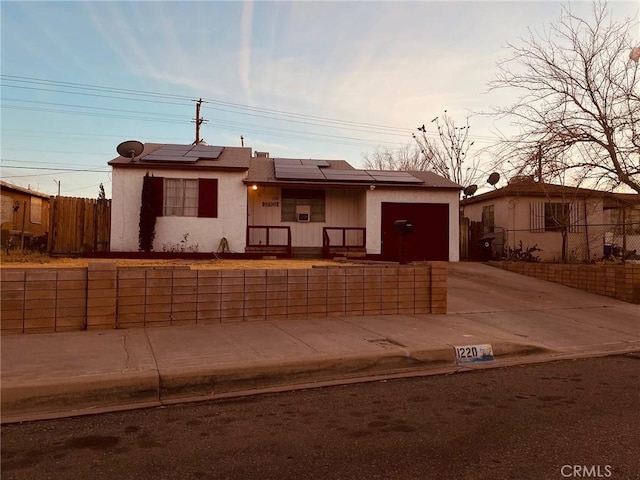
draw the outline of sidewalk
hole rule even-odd
[[[640,350],[640,314],[638,306],[488,267],[451,268],[449,315],[393,315],[270,322],[240,323],[48,334],[6,335],[2,337],[2,422],[69,415],[164,404],[278,387],[298,387],[405,372],[456,371],[453,346],[491,343],[498,365]],[[522,289],[518,296],[505,295],[504,288],[493,282],[517,283]],[[463,270],[481,268],[483,282],[473,277],[476,271]],[[499,309],[490,302],[501,301]]]

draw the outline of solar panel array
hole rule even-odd
[[[201,145],[184,145],[166,144],[157,150],[144,157],[144,161],[172,162],[193,163],[200,159],[218,159],[224,147]]]
[[[373,184],[380,183],[403,183],[420,184],[425,182],[406,172],[345,169],[330,169],[330,164],[327,160],[299,159],[278,159],[274,159],[275,177],[281,180],[316,181],[325,181],[352,182]]]

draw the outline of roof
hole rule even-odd
[[[36,191],[6,182],[0,180],[0,189],[5,190],[11,190],[22,193],[27,194],[31,196],[48,199],[49,199],[51,195]]]
[[[369,187],[373,185],[403,188],[433,188],[462,189],[459,185],[432,172],[405,172],[414,178],[411,182],[405,182],[401,180],[393,181],[390,175],[385,175],[385,171],[364,170],[356,169],[347,162],[342,160],[294,159],[268,158],[259,157],[251,159],[251,165],[245,183],[251,184],[287,186],[324,187]],[[275,164],[279,161],[290,163],[297,160],[302,164],[306,163],[322,166],[318,167],[321,174],[317,175],[312,175],[308,178],[299,177],[295,178],[277,178]],[[400,172],[390,172],[395,176]]]
[[[467,205],[486,201],[492,199],[504,197],[538,196],[547,197],[588,197],[594,197],[613,198],[614,194],[604,191],[552,184],[526,181],[528,182],[523,182],[511,183],[504,187],[495,190],[462,200],[460,205]]]
[[[218,170],[249,170],[252,148],[244,147],[224,147],[220,146],[171,144],[145,143],[143,152],[132,160],[127,157],[119,156],[108,162],[113,168],[141,168],[148,169],[155,168],[183,170],[187,169]]]

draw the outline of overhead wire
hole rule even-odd
[[[229,107],[234,109],[212,107],[212,109],[229,113],[247,115],[254,117],[273,119],[328,128],[344,129],[379,135],[408,136],[414,129],[406,127],[400,127],[362,122],[356,122],[271,109],[212,99],[203,99],[204,102],[214,105]],[[10,82],[15,82],[19,81],[38,85],[63,87],[77,91],[57,91],[61,93],[76,95],[88,95],[148,102],[183,105],[179,102],[168,102],[160,99],[192,101],[190,97],[184,95],[168,94],[87,84],[43,79],[2,74],[0,78]],[[117,93],[128,97],[109,96],[79,92],[77,90]],[[473,136],[474,139],[481,141],[488,139],[495,141],[492,137]],[[22,85],[14,85],[10,84],[3,86],[19,88],[36,88]],[[427,132],[436,138],[437,132]],[[366,139],[358,139],[364,141],[371,142]],[[135,98],[140,96],[148,98]],[[56,90],[46,89],[50,91]]]

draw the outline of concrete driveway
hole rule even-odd
[[[495,268],[481,263],[460,262],[449,264],[448,291],[448,317],[471,320],[478,326],[498,328],[532,342],[562,351],[569,348],[579,351],[597,346],[604,349],[623,350],[636,346],[640,347],[640,307],[626,302]]]

